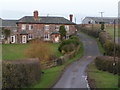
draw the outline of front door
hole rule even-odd
[[[26,38],[27,39],[26,35],[23,35],[22,38],[22,43],[26,43],[27,42]]]

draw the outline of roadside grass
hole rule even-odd
[[[54,67],[49,69],[43,70],[44,72],[44,74],[43,74],[39,83],[31,87],[32,88],[51,88],[54,83],[58,80],[62,73],[65,67],[71,63],[77,60],[81,57],[83,56],[84,48],[83,49],[83,45],[81,42],[80,46],[81,46],[79,51],[77,55],[73,58],[64,63],[63,65]]]
[[[5,60],[13,60],[27,58],[24,54],[25,49],[29,47],[29,44],[3,44],[2,47],[2,59]],[[54,43],[49,43],[49,45],[52,49],[54,54],[55,55],[59,57],[59,56],[63,56],[62,55],[58,50],[58,48],[59,44],[57,43],[58,44]]]
[[[88,65],[88,71],[87,69],[88,73],[90,79],[94,79],[95,80],[96,88],[118,88],[118,75],[114,75],[110,73],[103,71],[98,70],[96,67],[94,62],[92,62],[92,63]]]

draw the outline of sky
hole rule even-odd
[[[95,17],[99,17],[101,16],[99,12],[104,12],[103,15],[105,17],[117,17],[118,15],[118,4],[119,0],[0,0],[0,18],[5,19],[19,19],[23,17],[24,16],[33,16],[33,12],[34,10],[38,10],[39,12],[39,16],[57,16],[64,17],[68,19],[69,19],[69,14],[73,14],[73,22],[75,22],[75,17],[76,19],[76,23],[80,24],[82,20],[87,16]]]

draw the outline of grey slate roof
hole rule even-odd
[[[17,27],[16,24],[18,21],[19,20],[2,20],[2,27]]]
[[[113,22],[115,18],[117,20],[119,18],[115,17],[85,17],[91,19],[98,22]]]
[[[76,24],[68,20],[63,17],[39,17],[38,21],[37,19],[36,21],[33,16],[26,16],[22,18],[16,23],[34,23],[47,24]]]

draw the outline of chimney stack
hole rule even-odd
[[[36,11],[38,10],[34,11],[34,18],[37,19],[38,19],[38,11]]]
[[[74,15],[70,14],[70,20],[72,23],[73,16]]]

